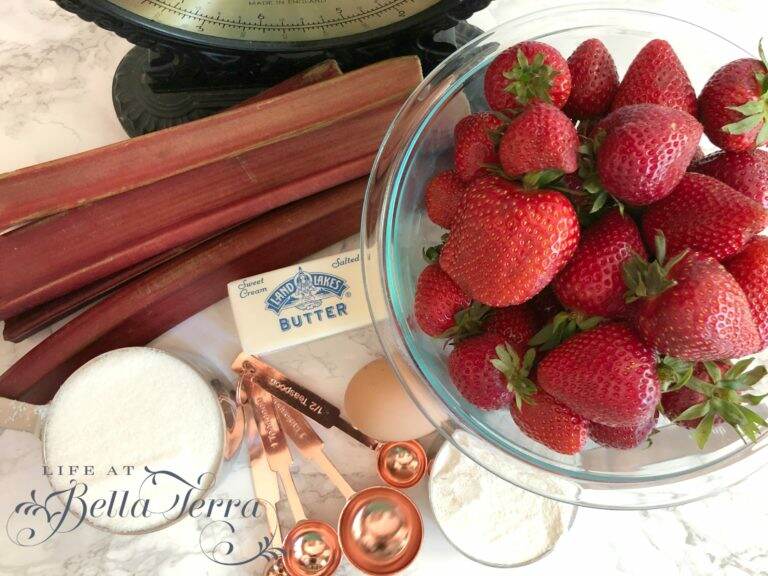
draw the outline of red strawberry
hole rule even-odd
[[[659,200],[671,192],[683,176],[697,148],[703,129],[695,119],[685,112],[652,104],[639,104],[618,109],[602,120],[596,128],[596,134],[605,136],[597,152],[597,172],[604,188],[612,195],[631,204],[645,205]]]
[[[658,422],[658,414],[654,413],[652,417],[646,421],[634,426],[622,427],[611,427],[596,423],[591,423],[589,432],[590,438],[599,444],[609,447],[623,450],[636,448],[646,442]]]
[[[751,394],[751,390],[768,372],[763,365],[746,371],[753,359],[745,359],[733,365],[729,362],[712,362],[698,363],[693,367],[673,358],[665,358],[661,365],[670,361],[677,364],[675,377],[669,383],[668,390],[662,394],[661,405],[665,414],[671,421],[685,428],[695,429],[694,436],[700,448],[704,447],[713,427],[725,421],[734,427],[740,434],[755,441],[760,427],[768,426],[763,418],[753,411],[747,406],[759,404],[764,397]],[[685,374],[680,373],[681,368],[687,369]]]
[[[567,173],[575,172],[578,167],[579,151],[579,140],[575,127],[567,116],[559,109],[549,104],[537,102],[527,108],[510,122],[499,144],[499,157],[502,167],[507,174],[514,176],[550,169],[558,170]]]
[[[709,254],[717,259],[722,260],[742,250],[749,240],[768,226],[768,213],[761,205],[714,178],[702,174],[688,173],[668,196],[648,208],[642,216],[642,231],[647,243],[651,246],[658,231],[665,234],[668,253],[675,254],[686,248]]]
[[[510,408],[511,415],[516,423],[526,435],[552,449],[562,454],[577,454],[583,447],[587,438],[589,427],[589,422],[544,392],[539,391],[532,396],[530,403],[524,403],[517,407],[514,403]]]
[[[542,290],[561,269],[572,255],[578,243],[579,229],[576,215],[570,203],[561,193],[551,190],[526,190],[518,184],[498,177],[484,177],[475,180],[469,186],[462,201],[462,210],[454,221],[450,235],[440,255],[440,265],[458,285],[474,299],[489,306],[500,307],[523,303]]]
[[[457,123],[454,129],[454,164],[457,175],[465,182],[469,182],[479,173],[484,171],[483,166],[487,164],[498,164],[498,155],[496,150],[497,134],[502,128],[504,122],[492,113],[477,113],[465,117]]]
[[[573,336],[547,354],[537,367],[537,382],[542,389],[583,417],[591,421],[611,426],[635,426],[648,420],[655,411],[661,392],[653,350],[641,341],[633,331],[623,324],[607,323]]]
[[[635,322],[642,337],[660,352],[686,360],[693,361],[740,357],[756,351],[760,346],[760,337],[745,294],[731,274],[715,258],[695,252],[680,253],[666,262],[666,247],[661,234],[657,239],[657,260],[651,263],[644,262],[639,258],[634,258],[625,265],[624,272],[629,300],[635,301]]]
[[[510,346],[501,335],[493,334],[484,334],[460,341],[453,349],[448,359],[448,368],[453,383],[465,399],[477,407],[486,410],[494,410],[507,406],[518,394],[521,401],[535,391],[535,385],[527,378],[533,362],[533,353],[523,354],[524,348]]]
[[[527,346],[528,341],[534,336],[541,326],[539,317],[530,305],[526,303],[518,306],[511,306],[494,310],[490,313],[484,328],[486,332],[503,336],[507,342],[515,346]]]
[[[618,210],[612,210],[584,232],[582,239],[573,257],[553,282],[555,293],[566,308],[577,310],[585,314],[612,317],[619,316],[624,313],[626,306],[624,299],[625,286],[622,275],[623,264],[635,253],[645,255],[645,249],[636,225],[630,217],[621,215]]]
[[[762,145],[768,140],[768,65],[761,46],[760,52],[761,60],[751,59],[740,59],[727,64],[716,71],[703,88],[698,100],[699,116],[704,126],[706,134],[713,143],[722,149],[735,152],[749,150]]]
[[[696,95],[685,69],[669,43],[663,40],[655,39],[646,44],[631,63],[619,87],[612,105],[613,110],[629,105],[640,104],[655,104],[677,109],[695,116],[697,108]]]
[[[553,47],[543,43],[534,41],[524,41],[504,50],[495,58],[486,71],[484,81],[484,89],[487,102],[493,110],[516,110],[536,101],[549,103],[561,109],[566,104],[571,88],[571,78],[567,63],[560,53]]]
[[[458,209],[459,203],[464,191],[464,184],[454,171],[447,170],[439,173],[431,179],[427,186],[425,194],[425,202],[427,213],[431,221],[444,228],[450,229],[454,217]]]
[[[754,239],[738,254],[724,262],[724,266],[733,276],[743,290],[748,301],[761,338],[761,348],[768,347],[768,237],[759,236]]]
[[[567,60],[568,66],[571,74],[572,86],[569,98],[564,108],[564,112],[571,118],[583,120],[601,117],[609,110],[619,84],[618,75],[614,61],[604,44],[598,39],[588,39],[578,46]]]
[[[454,326],[456,314],[470,305],[471,300],[451,279],[437,264],[431,264],[422,271],[417,281],[414,305],[414,314],[420,328],[427,334],[431,336],[439,336]]]
[[[701,159],[692,166],[690,170],[711,176],[723,182],[753,200],[761,204],[764,208],[768,208],[768,152],[760,149],[743,152],[718,151]]]

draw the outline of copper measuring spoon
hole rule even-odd
[[[428,460],[423,447],[416,441],[398,441],[381,443],[358,430],[342,417],[338,408],[318,395],[308,390],[258,358],[241,354],[233,365],[233,369],[241,373],[236,395],[241,400],[247,396],[248,381],[253,381],[280,401],[327,428],[336,427],[368,448],[376,451],[379,475],[385,483],[396,488],[406,488],[414,486],[426,475]]]
[[[330,576],[337,569],[341,559],[341,552],[337,532],[328,524],[321,521],[307,519],[289,468],[292,461],[285,436],[276,417],[272,396],[258,385],[252,384],[248,391],[248,400],[253,410],[269,467],[274,472],[280,477],[295,523],[294,527],[287,533],[283,542],[284,552],[282,566],[290,576]],[[271,566],[268,570],[279,572],[280,566]]]
[[[256,497],[270,505],[266,507],[267,520],[273,539],[273,547],[282,547],[282,536],[276,509],[276,505],[280,500],[280,492],[276,473],[271,469],[267,460],[263,443],[260,441],[258,427],[251,404],[247,403],[242,406],[246,427],[246,440],[252,481]]]
[[[403,493],[393,488],[383,486],[370,488],[356,492],[343,477],[324,452],[323,442],[302,414],[277,399],[274,404],[278,419],[287,435],[293,442],[304,457],[311,461],[326,474],[346,500],[339,519],[338,532],[342,549],[351,563],[359,569],[370,574],[393,574],[406,568],[418,554],[423,538],[423,521],[415,504]]]
[[[427,474],[429,462],[425,450],[419,442],[412,440],[407,441],[396,441],[384,443],[377,448],[377,468],[379,475],[384,482],[390,486],[401,489],[412,487],[419,483]]]

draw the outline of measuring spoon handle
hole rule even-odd
[[[41,436],[43,420],[42,416],[43,410],[40,406],[0,397],[0,428],[26,432],[30,433],[38,437]]]
[[[280,476],[293,517],[296,524],[307,519],[305,512],[292,476],[288,467],[281,467],[278,471],[278,475]]]
[[[247,387],[255,383],[273,396],[326,428],[335,427],[367,447],[374,450],[378,447],[379,443],[355,428],[341,416],[340,410],[334,405],[290,379],[273,367],[265,363],[256,357],[240,355],[232,367],[241,372],[241,377],[238,396],[243,396],[242,392],[244,388],[247,396]]]
[[[252,406],[257,425],[259,435],[262,441],[269,467],[279,475],[285,491],[292,514],[296,523],[307,519],[290,471],[290,467],[292,460],[285,436],[276,415],[272,396],[256,383],[252,383],[248,391],[249,400]]]
[[[310,460],[326,475],[342,494],[348,500],[355,492],[343,477],[324,452],[322,440],[302,414],[279,400],[275,400],[274,404],[275,410],[282,427],[286,434],[294,443],[304,457]]]
[[[317,449],[313,457],[315,463],[331,481],[336,487],[345,499],[348,500],[355,494],[354,490],[344,478],[322,449]]]

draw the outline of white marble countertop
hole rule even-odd
[[[110,89],[113,69],[130,46],[124,41],[57,8],[50,0],[4,0],[0,25],[0,172],[98,146],[125,137],[112,111]],[[677,508],[644,512],[617,512],[581,509],[574,527],[555,552],[540,563],[515,571],[522,576],[558,574],[616,576],[677,575],[686,576],[768,574],[768,545],[765,538],[768,504],[764,498],[768,469],[719,496]],[[260,574],[258,564],[226,569],[205,558],[199,550],[197,525],[190,519],[157,533],[133,537],[107,535],[86,526],[34,548],[20,548],[0,533],[0,575],[117,575]],[[340,404],[345,383],[358,368],[381,353],[373,331],[366,329],[269,356],[274,364],[309,387],[319,388],[332,401]],[[686,1],[638,0],[629,4],[681,14],[710,25],[746,46],[754,46],[768,17],[765,0],[730,0]],[[225,368],[238,349],[228,304],[222,301],[175,328],[156,342],[157,346],[193,350]],[[30,436],[9,431],[0,434],[0,515],[4,519],[14,505],[28,496],[31,488],[45,489],[39,442]],[[451,576],[499,573],[471,562],[452,549],[436,529],[423,486],[410,491],[425,515],[426,535],[421,554],[405,574]],[[337,431],[322,431],[328,451],[354,486],[360,488],[376,482],[371,454]],[[303,462],[296,463],[296,479],[310,515],[334,523],[343,501],[324,477]],[[483,28],[533,9],[566,1],[500,0],[492,7],[472,20]],[[246,458],[242,452],[216,493],[241,495],[251,490]],[[0,371],[5,369],[41,339],[37,337],[21,344],[0,343]],[[345,564],[339,574],[358,573]],[[354,246],[356,237],[342,244]]]

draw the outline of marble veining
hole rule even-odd
[[[125,137],[112,111],[110,97],[111,73],[129,46],[126,42],[57,8],[50,0],[3,0],[0,33],[0,172],[112,142]],[[617,512],[581,509],[573,530],[543,562],[515,571],[522,576],[549,576],[553,574],[617,576],[735,576],[768,574],[768,545],[765,538],[768,508],[764,498],[768,469],[724,493],[710,499],[672,509],[637,512]],[[0,534],[0,576],[126,576],[152,574],[160,576],[195,575],[257,575],[263,568],[261,561],[236,568],[218,566],[200,552],[200,521],[187,519],[157,533],[132,537],[108,535],[86,526],[35,548],[20,548]],[[381,353],[374,332],[369,328],[270,355],[268,360],[291,376],[340,405],[347,380],[360,367]],[[223,371],[238,350],[234,327],[227,303],[222,301],[176,327],[154,343],[158,347],[200,352]],[[45,491],[39,440],[24,434],[8,431],[0,433],[0,514],[2,518],[34,488]],[[768,17],[768,8],[759,0],[729,0],[685,1],[639,0],[623,4],[664,10],[691,17],[717,9],[716,26],[746,46],[756,42]],[[424,516],[426,534],[422,552],[405,574],[409,576],[483,574],[498,573],[470,562],[453,549],[439,533],[428,506],[425,487],[410,490]],[[328,452],[354,487],[361,488],[377,482],[371,453],[337,431],[318,428]],[[298,457],[293,470],[309,515],[334,523],[344,501],[322,474]],[[242,450],[229,466],[213,494],[218,497],[248,497],[252,493],[246,455]],[[483,27],[542,6],[568,3],[561,0],[501,0],[473,19]],[[45,335],[40,335],[21,344],[0,343],[0,370],[7,368]],[[241,523],[236,544],[243,553],[252,550],[263,526],[253,519]],[[323,252],[337,252],[357,244],[355,237]],[[290,521],[290,512],[281,505],[278,509],[285,527]],[[359,573],[345,563],[338,573],[343,576]]]

